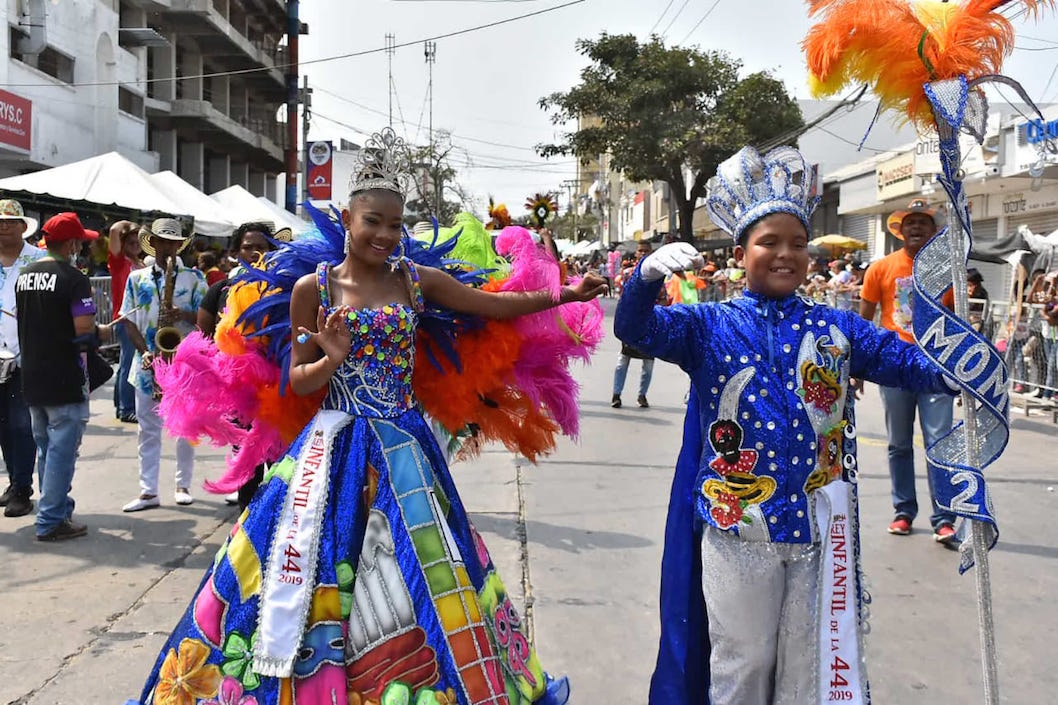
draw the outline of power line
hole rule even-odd
[[[669,0],[663,11],[649,31],[648,36],[652,35],[657,27],[673,4],[675,0]]]
[[[685,44],[687,40],[691,37],[698,28],[707,18],[719,4],[720,0],[715,0],[713,3],[705,13],[695,24],[690,31],[679,43],[681,45]]]
[[[668,32],[671,28],[676,20],[681,15],[683,11],[689,3],[690,0],[684,0],[680,7],[670,20],[664,31],[662,32],[661,36],[664,37]]]
[[[260,67],[228,71],[213,72],[167,78],[152,78],[127,81],[105,81],[52,84],[28,83],[0,83],[4,88],[19,87],[54,87],[71,88],[97,86],[139,85],[167,81],[183,81],[228,76],[252,74],[316,64],[386,52],[386,47],[365,50],[316,59],[299,61],[298,63],[276,64],[270,67]],[[435,41],[463,35],[503,25],[548,13],[586,2],[588,0],[569,0],[563,4],[496,21],[402,43],[392,44],[393,49],[402,48],[419,44],[425,41]]]
[[[509,149],[514,149],[525,151],[536,152],[535,148],[494,142],[486,140],[458,135],[450,132],[450,135],[458,139]],[[329,95],[366,111],[385,116],[386,112],[344,97],[331,91],[316,87],[320,92]],[[421,123],[412,123],[408,122],[407,125],[413,127],[421,128],[425,126]],[[403,122],[403,117],[399,120]]]

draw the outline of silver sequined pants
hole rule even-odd
[[[788,544],[750,541],[707,525],[702,538],[703,589],[707,610],[711,646],[710,667],[711,677],[710,696],[712,705],[809,705],[817,702],[818,665],[817,593],[819,574],[820,548],[818,544]]]

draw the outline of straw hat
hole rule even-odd
[[[0,202],[0,220],[20,220],[24,222],[26,226],[26,230],[22,235],[22,239],[27,239],[33,235],[38,229],[38,220],[25,216],[22,205],[16,200],[12,199],[2,199]]]
[[[139,234],[140,243],[144,252],[151,256],[156,256],[155,248],[150,243],[151,237],[174,241],[179,241],[183,243],[177,251],[181,252],[187,247],[191,240],[189,237],[185,236],[182,224],[178,220],[170,218],[160,218],[153,221],[149,229],[141,228]]]
[[[900,240],[904,239],[900,231],[903,219],[913,213],[922,213],[931,217],[935,224],[939,226],[938,215],[938,210],[930,207],[924,199],[919,198],[911,201],[906,209],[895,211],[888,217],[886,225],[890,233]]]

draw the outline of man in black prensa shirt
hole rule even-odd
[[[95,308],[89,279],[69,263],[79,253],[83,241],[97,239],[98,233],[85,230],[75,213],[59,213],[42,226],[48,249],[47,256],[21,270],[16,285],[19,342],[22,352],[22,390],[31,415],[33,434],[38,453],[38,471],[41,494],[36,519],[37,540],[58,541],[84,536],[88,527],[70,520],[75,503],[69,496],[78,452],[89,415],[89,385],[85,352],[87,343],[95,334]]]

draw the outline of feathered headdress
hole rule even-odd
[[[904,109],[909,120],[924,132],[933,127],[933,114],[923,89],[925,83],[962,76],[970,80],[999,72],[1003,61],[1013,47],[1014,31],[1010,21],[997,10],[1012,0],[966,0],[962,2],[922,0],[809,0],[809,15],[818,19],[803,42],[810,75],[810,87],[816,98],[834,95],[849,83],[868,83],[879,97],[881,109]],[[1035,13],[1043,6],[1054,6],[1054,0],[1019,0],[1029,13]]]
[[[502,203],[495,203],[490,195],[488,213],[490,220],[486,226],[487,230],[501,230],[506,227],[510,226],[513,222],[506,205]]]
[[[558,205],[554,198],[549,194],[543,194],[537,193],[527,199],[525,206],[526,210],[530,212],[530,218],[534,226],[538,228],[542,228],[548,219],[558,211]]]

